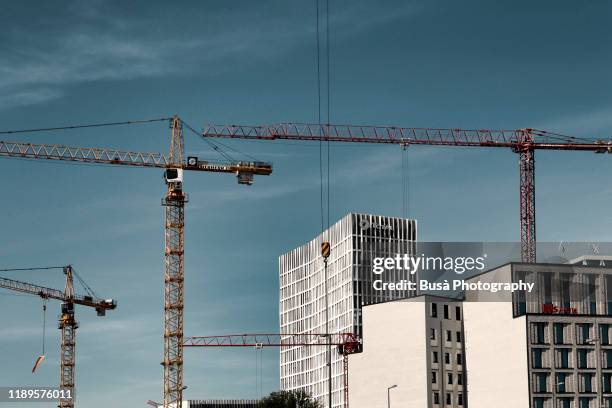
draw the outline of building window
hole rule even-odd
[[[558,399],[558,407],[561,408],[572,408],[571,405],[572,400],[573,402],[573,398],[567,397],[562,397]]]
[[[604,363],[604,368],[612,368],[612,350],[605,350],[604,353],[604,358],[603,365]]]
[[[543,281],[544,303],[547,304],[551,304],[552,302],[552,273],[548,272],[546,272],[541,274],[541,276]]]
[[[456,333],[456,342],[460,343],[461,341],[461,333],[462,332],[458,331]]]
[[[517,316],[524,315],[526,312],[526,296],[524,291],[516,291],[513,298],[515,318]],[[521,281],[526,281],[526,272],[522,271],[514,271],[514,282]]]
[[[534,408],[545,408],[545,404],[546,398],[539,397],[535,397],[534,400]]]
[[[457,405],[462,406],[463,406],[463,395],[462,393],[458,393],[457,398]]]
[[[444,319],[449,319],[449,308],[448,304],[445,304],[444,307]]]
[[[589,344],[593,342],[593,340],[591,334],[592,325],[590,324],[578,324],[577,327],[577,343],[580,344]]]
[[[457,376],[457,385],[463,385],[463,375],[460,373],[458,373]]]
[[[588,368],[589,364],[588,363],[589,350],[585,349],[578,349],[577,352],[578,362],[577,360],[578,366],[579,369]]]
[[[445,364],[450,364],[450,355],[449,353],[445,353]]]
[[[560,276],[561,303],[563,308],[568,309],[571,307],[571,296],[570,289],[572,285],[572,274],[568,273],[561,273]]]
[[[587,282],[587,287],[589,302],[589,312],[592,316],[597,314],[597,276],[593,274],[586,274]]]
[[[458,321],[461,320],[461,310],[460,306],[456,306],[455,311],[456,320]]]
[[[452,332],[449,330],[447,330],[446,333],[446,339],[448,342],[452,341]]]
[[[546,323],[542,322],[535,322],[532,327],[533,331],[533,343],[538,344],[545,344],[546,342],[545,330],[546,328]]]
[[[612,391],[612,374],[610,373],[603,373],[602,378],[603,393],[611,393]]]
[[[433,395],[433,402],[436,406],[437,405],[440,403],[439,392],[434,392]]]
[[[592,407],[591,402],[594,399],[587,397],[580,397],[579,400],[579,408],[590,408]]]
[[[533,368],[543,368],[543,362],[542,364],[543,358],[542,359],[544,350],[542,349],[533,349],[532,352],[532,364]]]
[[[612,315],[612,275],[606,275],[606,287],[607,313],[608,315]]]
[[[432,376],[432,384],[436,384],[437,382],[437,372],[435,371],[433,371],[431,372]]]
[[[569,368],[569,362],[570,350],[568,349],[557,349],[556,351],[555,349],[556,355],[556,368]]]
[[[557,373],[556,376],[556,388],[558,393],[563,393],[567,392],[568,387],[567,386],[567,380],[568,374],[566,373]]]
[[[457,365],[462,365],[462,355],[461,353],[457,353],[456,359],[457,363]]]
[[[452,405],[452,398],[450,393],[446,393],[446,404],[450,405],[451,403]]]
[[[593,374],[591,373],[584,373],[580,375],[580,383],[581,381],[580,388],[581,388],[580,392],[589,393],[593,392],[593,388],[592,384]]]
[[[548,382],[548,375],[545,373],[537,373],[535,376],[535,391],[541,393],[546,393],[548,390],[547,384]]]
[[[436,318],[437,316],[437,304],[435,303],[431,303],[431,317]]]
[[[452,373],[448,373],[447,376],[447,383],[450,385],[454,384],[453,383],[453,375]]]
[[[436,329],[432,328],[431,327],[430,334],[430,338],[431,340],[435,340],[436,338]]]
[[[439,352],[435,351],[433,353],[433,359],[432,357],[433,363],[438,363],[438,353]]]
[[[568,325],[561,323],[554,323],[553,327],[554,337],[554,343],[557,344],[564,344],[566,343],[565,338],[565,327]]]
[[[602,345],[609,345],[610,343],[609,339],[610,339],[609,333],[610,325],[608,324],[600,324],[600,340]]]

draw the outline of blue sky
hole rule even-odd
[[[316,120],[315,1],[231,1],[170,2],[43,1],[5,4],[0,19],[0,129],[10,129],[160,117],[177,113],[198,129],[206,123],[266,123]],[[610,2],[603,0],[584,2],[562,1],[331,1],[331,120],[337,123],[382,124],[422,127],[512,128],[533,127],[585,137],[612,137]],[[72,263],[98,294],[119,299],[119,309],[100,319],[91,310],[79,309],[77,381],[80,405],[93,408],[143,406],[147,399],[161,399],[163,232],[162,171],[59,164],[2,159],[3,188],[2,268]],[[277,256],[316,235],[319,229],[319,150],[317,144],[225,141],[233,147],[275,164],[273,176],[259,178],[251,188],[239,187],[230,175],[187,174],[185,188],[191,198],[186,211],[186,335],[277,331]],[[502,150],[410,147],[410,215],[418,219],[420,239],[434,241],[514,241],[518,239],[518,171],[516,154]],[[611,241],[612,221],[610,215],[612,160],[606,155],[538,151],[536,165],[538,240]],[[331,221],[351,211],[400,216],[402,211],[401,158],[398,147],[333,145],[331,152]],[[48,315],[47,359],[35,377],[29,372],[41,345],[41,301],[35,298],[4,294],[0,294],[0,385],[52,385],[58,383],[58,330],[53,329],[60,305],[52,302]],[[193,399],[255,397],[255,351],[187,350],[185,370],[186,397]],[[165,123],[140,126],[16,136],[14,139],[166,152],[169,134]],[[264,352],[264,393],[278,388],[277,351]],[[60,272],[11,273],[6,276],[62,288]],[[206,143],[187,133],[187,153],[214,158]]]

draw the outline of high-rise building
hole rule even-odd
[[[416,236],[416,220],[371,215],[350,213],[311,241],[279,257],[280,293],[280,334],[311,333],[326,333],[326,289],[329,303],[329,333],[352,333],[362,336],[362,306],[370,304],[416,296],[416,291],[400,285],[392,290],[377,285],[375,281],[396,282],[416,281],[417,277],[404,269],[389,269],[379,276],[373,273],[374,258],[394,257],[398,254],[414,255]],[[282,348],[280,352],[280,364],[281,390],[303,389],[327,406],[328,386],[327,347],[302,347]],[[344,402],[344,385],[342,357],[336,350],[332,350],[332,407],[342,407]],[[328,260],[327,283],[325,279],[324,263],[321,254],[321,244],[325,241],[331,242],[331,254]]]
[[[535,284],[533,291],[517,291],[511,294],[497,295],[480,290],[466,291],[464,304],[467,366],[469,370],[468,400],[470,408],[511,408],[520,407],[543,408],[612,408],[612,269],[593,265],[580,259],[579,265],[511,263],[468,279],[471,283],[524,282]]]

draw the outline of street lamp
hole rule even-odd
[[[388,408],[390,408],[390,390],[396,388],[397,386],[398,385],[393,385],[387,388],[387,392]]]

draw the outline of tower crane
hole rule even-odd
[[[184,343],[184,347],[228,347],[232,348],[241,347],[255,347],[259,348],[270,347],[306,347],[329,346],[336,346],[339,354],[343,355],[344,403],[344,407],[349,408],[348,364],[348,355],[358,351],[361,343],[359,337],[351,333],[322,334],[310,333],[302,333],[300,334],[236,334],[212,336],[198,336],[186,337]]]
[[[94,308],[99,316],[105,316],[107,310],[112,310],[116,308],[117,304],[115,300],[98,298],[88,286],[76,275],[88,293],[87,295],[78,295],[74,293],[73,277],[76,273],[70,265],[63,267],[63,271],[66,276],[66,284],[63,292],[59,290],[36,285],[6,278],[0,278],[0,288],[39,296],[44,299],[53,299],[62,301],[58,327],[61,331],[60,374],[60,390],[64,390],[69,398],[61,398],[58,407],[63,408],[73,408],[75,403],[75,365],[76,331],[79,326],[75,318],[74,304]]]
[[[612,153],[612,140],[608,139],[603,140],[572,137],[546,131],[526,128],[514,130],[419,128],[384,126],[371,126],[295,123],[282,123],[280,124],[259,126],[243,125],[207,125],[201,134],[206,138],[223,138],[257,140],[285,140],[391,144],[403,146],[413,145],[501,148],[508,148],[519,155],[519,185],[521,258],[523,262],[536,263],[535,174],[535,150],[591,151],[597,153]]]
[[[167,190],[161,204],[165,207],[165,234],[164,315],[164,354],[162,365],[164,370],[163,381],[163,408],[180,408],[183,390],[183,331],[184,283],[184,207],[189,198],[183,190],[183,171],[193,171],[236,174],[238,184],[247,185],[253,184],[255,175],[271,175],[273,166],[267,162],[253,161],[213,162],[200,160],[197,156],[184,156],[183,122],[177,115],[171,118],[147,120],[149,121],[169,120],[171,124],[171,135],[169,155],[150,152],[125,151],[108,148],[94,148],[78,147],[54,144],[37,144],[13,141],[0,141],[0,157],[48,160],[124,166],[156,168],[165,169],[164,174]],[[145,121],[94,125],[82,125],[51,129],[35,129],[40,130],[70,129],[121,124],[141,123]],[[28,131],[10,131],[2,133],[25,133]]]

